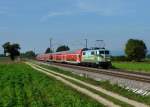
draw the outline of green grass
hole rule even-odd
[[[86,96],[81,94],[58,81],[45,75],[38,72],[27,65],[26,65],[22,63],[16,63],[12,64],[0,64],[0,107],[102,107],[104,106]]]
[[[149,72],[150,74],[150,63],[146,62],[114,62],[112,63],[115,68],[123,69],[131,71],[135,71],[144,72]]]
[[[132,99],[146,104],[150,105],[150,96],[143,96],[139,94],[137,94],[131,91],[126,90],[125,88],[121,87],[116,84],[112,85],[114,84],[112,84],[108,81],[96,81],[92,79],[83,77],[81,77],[72,73],[68,71],[63,70],[56,67],[55,67],[44,65],[41,64],[41,66],[52,70],[56,72],[62,73],[66,75],[68,75],[81,80],[95,85],[100,86],[107,90],[117,93],[130,99]],[[114,100],[113,98],[112,101]],[[106,95],[105,97],[107,97]],[[121,102],[120,103],[121,105]]]

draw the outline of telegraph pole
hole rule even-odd
[[[86,49],[88,48],[87,43],[88,43],[88,39],[85,39],[85,43]]]
[[[34,47],[34,50],[33,50],[36,55],[35,49]]]
[[[52,52],[52,38],[49,39],[50,45],[50,49]]]

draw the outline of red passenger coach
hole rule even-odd
[[[50,54],[40,54],[42,55],[38,55],[36,58],[37,60],[44,61],[48,61],[50,58]]]
[[[51,54],[45,54],[45,58],[44,56],[45,60],[45,61],[49,61],[51,57]]]
[[[52,53],[48,54],[44,54],[38,55],[36,59],[42,61],[50,61],[61,62],[72,63],[76,63],[76,64],[81,62],[82,49],[74,51],[67,51]]]
[[[62,62],[75,63],[80,63],[81,61],[81,56],[82,50],[78,50],[76,51],[67,51],[52,53],[52,55],[51,53],[52,57],[51,61]]]
[[[82,50],[77,50],[75,51],[71,51],[73,52],[69,51],[67,52],[66,57],[66,62],[73,63],[80,63],[81,61]]]
[[[60,53],[55,53],[51,54],[52,56],[52,57],[51,61],[55,61],[62,62],[63,61],[62,54]]]
[[[44,61],[45,60],[44,55],[46,54],[41,54],[37,56],[36,59],[40,61]]]

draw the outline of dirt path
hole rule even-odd
[[[150,107],[147,105],[143,104],[136,101],[132,100],[129,99],[124,97],[112,92],[106,90],[100,87],[95,86],[93,85],[79,80],[69,76],[67,76],[63,74],[52,71],[48,69],[46,69],[37,65],[34,64],[34,66],[41,68],[41,69],[52,73],[60,76],[74,81],[88,87],[100,92],[101,92],[109,96],[114,97],[114,98],[127,103],[136,107]]]

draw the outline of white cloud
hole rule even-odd
[[[49,12],[48,15],[43,16],[40,21],[46,21],[48,18],[58,16],[70,15],[74,12],[65,11],[63,12]]]
[[[131,1],[131,4],[125,1],[121,0],[76,0],[76,2],[72,8],[72,9],[69,8],[68,10],[55,12],[56,11],[50,12],[46,15],[42,17],[40,21],[42,21],[42,22],[47,20],[51,17],[61,16],[72,15],[77,14],[75,15],[86,13],[93,13],[100,16],[110,16],[126,14],[133,13],[137,12],[131,7],[134,7],[133,3]],[[129,4],[131,5],[128,5]]]
[[[131,4],[131,6],[129,6],[127,2],[122,0],[78,0],[78,9],[79,7],[81,11],[95,13],[99,15],[106,16],[119,15],[124,14],[131,13],[135,12],[134,9],[130,8],[135,6],[132,5],[132,1]]]
[[[66,15],[70,15],[72,13],[70,12],[52,12],[48,14],[48,17],[59,16]]]

